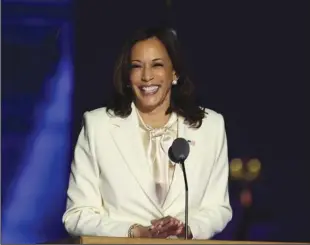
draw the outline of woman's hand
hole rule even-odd
[[[145,226],[136,226],[133,230],[133,236],[137,238],[166,238],[171,236],[184,237],[185,237],[185,227],[184,223],[183,223],[177,219],[170,216],[168,216],[163,218],[151,221],[152,225],[147,227]],[[189,228],[189,238],[192,238],[192,234]]]
[[[155,237],[160,238],[166,238],[170,236],[181,236],[185,235],[185,225],[180,221],[175,218],[171,217],[172,216],[168,216],[160,219],[150,221],[153,224],[152,231]]]
[[[151,238],[155,236],[153,235],[157,232],[153,230],[152,231],[151,227],[139,226],[135,226],[137,227],[133,228],[133,237],[138,238]]]

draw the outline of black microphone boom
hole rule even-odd
[[[184,179],[185,189],[185,240],[189,239],[188,238],[188,185],[186,171],[185,167],[185,163],[184,163],[187,158],[189,154],[190,149],[188,141],[183,138],[178,138],[173,141],[173,142],[170,148],[169,149],[168,153],[170,160],[176,163],[181,164]]]

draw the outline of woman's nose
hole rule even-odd
[[[151,81],[154,77],[153,76],[152,69],[147,67],[146,66],[143,70],[142,75],[142,81],[147,82]]]

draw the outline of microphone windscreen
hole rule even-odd
[[[170,148],[168,153],[170,160],[176,163],[180,163],[182,161],[186,160],[187,156],[188,157],[190,149],[189,144],[184,138],[178,138],[174,140]]]

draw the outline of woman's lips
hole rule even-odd
[[[148,86],[140,86],[139,88],[141,92],[145,95],[152,95],[156,93],[159,89],[160,86],[158,85],[152,85]]]

